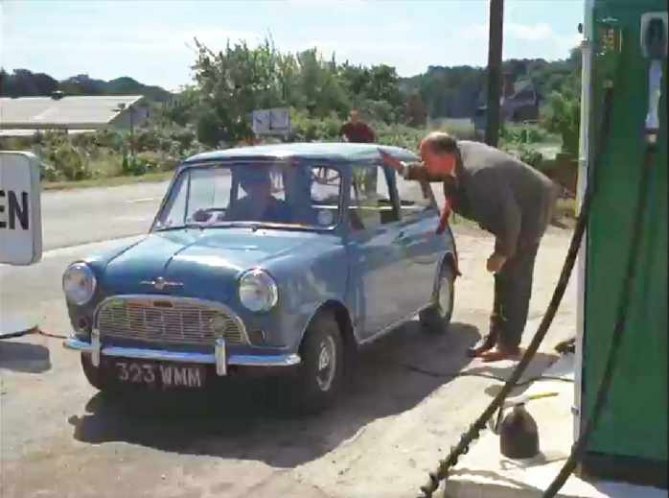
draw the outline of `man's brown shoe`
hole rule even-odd
[[[478,357],[495,347],[496,339],[496,334],[490,333],[480,339],[474,346],[470,347],[467,351],[467,356],[474,358],[474,357]]]
[[[507,350],[497,349],[490,351],[485,352],[481,355],[483,362],[487,363],[492,362],[507,360],[518,360],[521,355],[521,350],[517,348],[513,350]]]

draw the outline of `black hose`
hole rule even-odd
[[[440,481],[447,477],[449,469],[457,464],[459,456],[467,452],[469,444],[478,437],[479,432],[485,428],[487,422],[501,406],[524,372],[537,351],[547,332],[556,313],[565,291],[576,259],[586,225],[590,204],[589,196],[586,196],[583,204],[563,267],[556,287],[546,312],[533,338],[518,364],[508,380],[485,410],[463,436],[447,457],[440,462],[437,472],[430,474],[430,481],[420,488],[425,498],[430,498],[437,489]]]
[[[558,474],[542,496],[546,498],[554,498],[574,470],[601,415],[611,384],[620,346],[624,333],[632,285],[634,281],[637,267],[639,250],[641,245],[642,231],[646,203],[648,195],[649,185],[648,181],[653,164],[653,159],[656,147],[655,143],[648,143],[645,151],[641,179],[639,186],[637,204],[633,223],[631,245],[626,267],[621,294],[616,312],[616,320],[611,343],[602,379],[596,394],[596,398],[592,413],[586,421],[582,434],[572,447],[572,452]]]
[[[570,278],[588,221],[594,192],[595,181],[587,181],[581,208],[559,279],[549,304],[540,324],[528,347],[511,376],[485,410],[462,436],[456,446],[452,448],[448,456],[439,462],[437,471],[429,474],[429,481],[419,489],[422,493],[421,498],[431,498],[434,492],[438,489],[440,481],[447,478],[451,468],[456,465],[459,457],[469,451],[469,446],[478,436],[481,430],[485,428],[488,421],[503,404],[505,400],[520,378],[536,353],[552,322],[562,299]],[[609,134],[613,92],[613,86],[609,83],[605,89],[604,100],[604,113],[597,146],[597,151],[603,151]],[[601,155],[597,155],[594,159],[600,159]]]

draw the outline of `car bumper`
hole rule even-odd
[[[63,344],[67,349],[90,353],[93,365],[99,366],[101,356],[138,359],[146,360],[215,365],[217,375],[225,376],[229,365],[248,367],[291,367],[299,364],[301,360],[298,354],[246,355],[234,354],[228,356],[224,341],[217,341],[212,353],[183,352],[157,349],[125,347],[102,345],[94,333],[90,342],[73,337],[68,338]]]

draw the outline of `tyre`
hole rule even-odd
[[[91,355],[87,353],[81,353],[81,362],[83,371],[86,378],[91,385],[100,391],[105,392],[111,392],[115,387],[109,377],[106,370],[102,368],[95,367],[92,362]]]
[[[341,386],[344,372],[344,351],[340,329],[334,317],[328,313],[324,313],[317,316],[308,327],[300,349],[301,362],[297,372],[298,378],[292,385],[294,406],[300,413],[317,413],[332,405]]]
[[[428,331],[432,333],[444,333],[448,330],[453,312],[454,300],[454,289],[455,273],[451,264],[445,263],[442,268],[438,284],[433,297],[433,304],[419,313],[419,320],[422,326]]]

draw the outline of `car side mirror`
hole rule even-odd
[[[194,221],[199,223],[203,223],[207,222],[210,218],[212,214],[212,213],[203,210],[199,210],[194,213],[193,218]]]

